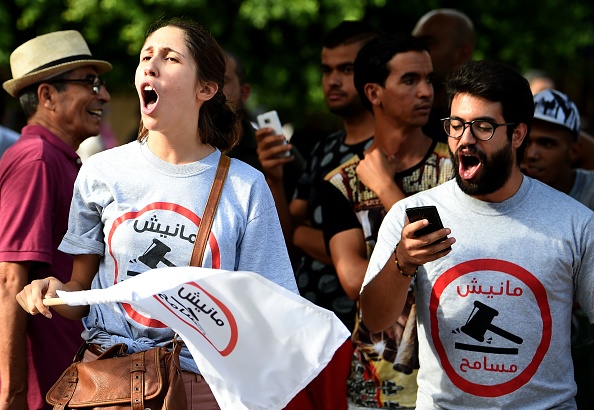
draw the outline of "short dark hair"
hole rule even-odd
[[[364,89],[365,85],[371,83],[376,83],[383,87],[385,86],[385,82],[390,73],[388,65],[389,61],[397,54],[412,51],[428,51],[428,47],[424,40],[416,38],[409,34],[390,34],[376,37],[361,48],[354,62],[354,83],[363,105],[372,112],[372,105],[365,94]]]
[[[376,28],[364,22],[356,20],[345,20],[337,26],[326,33],[323,42],[323,47],[331,49],[335,48],[339,46],[352,44],[358,42],[366,42],[379,35],[381,33]]]
[[[524,142],[517,152],[518,162],[522,159],[525,148],[525,144],[528,138],[534,113],[534,102],[529,83],[520,73],[510,66],[502,63],[491,61],[472,61],[462,65],[449,76],[446,83],[448,102],[448,108],[451,109],[452,100],[458,94],[464,93],[483,98],[489,101],[501,103],[503,117],[505,122],[510,122],[516,124],[523,123],[527,125],[527,133]],[[508,139],[512,138],[514,127],[508,127]]]
[[[45,82],[40,80],[40,82],[30,85],[19,91],[18,96],[20,105],[27,119],[30,119],[37,111],[39,100],[37,93],[38,87]],[[52,81],[56,81],[52,83],[52,86],[60,93],[66,90],[68,85],[65,83],[58,82],[56,80],[69,78],[71,71],[68,71],[57,76],[51,78]]]

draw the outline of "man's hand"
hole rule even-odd
[[[274,135],[274,131],[270,128],[263,128],[256,131],[257,148],[258,158],[262,166],[263,172],[268,180],[275,183],[282,182],[283,174],[283,165],[294,160],[294,156],[284,156],[291,150],[292,145],[284,143],[285,137],[281,135]]]
[[[377,195],[385,209],[389,210],[393,204],[404,198],[405,196],[401,189],[395,184],[394,177],[397,168],[395,163],[390,162],[386,156],[378,146],[367,151],[364,158],[357,164],[356,172],[362,183]]]
[[[420,229],[429,224],[428,220],[424,219],[416,222],[406,224],[402,230],[401,239],[396,250],[396,257],[403,272],[409,274],[415,271],[417,267],[440,258],[446,255],[451,251],[450,247],[456,240],[452,237],[436,243],[451,233],[450,228],[444,228],[439,230],[419,237],[415,236],[415,232]]]
[[[393,179],[396,171],[396,165],[389,162],[387,158],[379,147],[375,147],[365,153],[365,157],[357,164],[356,172],[362,183],[376,193],[379,197],[379,192],[383,192],[396,184]]]
[[[360,304],[362,312],[362,318],[368,329],[372,332],[378,332],[386,329],[398,320],[403,311],[407,301],[411,279],[418,267],[428,262],[433,261],[446,255],[451,251],[449,247],[455,243],[455,238],[451,237],[439,242],[435,243],[450,234],[450,229],[446,228],[418,237],[414,233],[421,228],[428,225],[428,220],[424,219],[409,224],[407,219],[400,238],[395,251],[398,266],[394,263],[393,257],[389,257],[384,266],[380,271],[362,290],[360,297]],[[397,235],[393,235],[393,240],[397,241]],[[402,274],[398,272],[399,265]]]

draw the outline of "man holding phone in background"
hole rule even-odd
[[[239,137],[237,144],[227,151],[225,154],[232,158],[238,159],[263,172],[262,164],[259,162],[255,132],[256,128],[250,120],[250,116],[245,106],[245,104],[251,92],[251,86],[247,81],[245,68],[242,59],[236,54],[229,50],[225,50],[226,63],[225,82],[223,91],[227,99],[233,103],[241,118],[235,127]],[[292,152],[293,156],[293,160],[288,164],[283,176],[283,183],[289,187],[294,188],[301,173],[303,171],[304,161],[300,153],[295,148]],[[288,194],[287,201],[292,197]]]
[[[326,186],[323,190],[322,206],[325,239],[342,285],[351,299],[357,300],[370,255],[376,241],[378,229],[385,214],[394,203],[407,196],[443,183],[453,176],[446,144],[431,139],[421,131],[428,119],[433,99],[433,69],[426,43],[409,35],[395,36],[380,36],[366,44],[359,52],[354,64],[354,82],[360,97],[367,109],[374,114],[376,132],[372,145],[366,150],[362,149],[351,158],[326,176]],[[358,321],[353,334],[355,353],[348,383],[349,409],[362,409],[386,407],[400,409],[414,407],[416,392],[416,373],[414,295],[411,294],[405,313],[395,320],[386,332],[370,334],[364,324]]]
[[[365,278],[360,297],[363,319],[372,331],[384,330],[401,314],[413,276],[418,308],[420,369],[417,409],[452,408],[542,409],[547,408],[575,409],[575,387],[570,349],[570,322],[574,296],[594,324],[594,213],[573,199],[521,173],[519,166],[534,113],[533,98],[527,81],[513,69],[500,63],[479,61],[465,64],[447,82],[450,116],[444,120],[451,156],[456,168],[456,180],[408,198],[392,208],[384,220]],[[415,232],[427,224],[426,220],[405,224],[405,208],[436,204],[445,228],[417,238]]]
[[[353,83],[353,64],[358,52],[366,42],[378,35],[376,29],[360,21],[344,21],[325,34],[321,55],[322,86],[326,103],[330,111],[342,119],[343,129],[333,133],[316,143],[308,155],[304,172],[298,182],[294,197],[289,203],[283,200],[287,187],[282,184],[283,165],[292,158],[277,158],[277,154],[288,151],[288,146],[278,145],[283,140],[283,135],[275,135],[269,128],[257,131],[259,155],[267,181],[274,196],[284,233],[288,237],[287,245],[299,259],[296,271],[296,279],[301,296],[322,307],[332,311],[352,332],[356,314],[356,305],[346,294],[338,278],[324,244],[322,230],[325,223],[322,217],[320,198],[324,175],[358,152],[370,146],[374,130],[374,117],[363,106]],[[286,410],[347,410],[346,381],[349,374],[353,349],[351,341],[347,340],[320,374],[290,402]]]

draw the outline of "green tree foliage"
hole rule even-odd
[[[59,29],[76,29],[82,32],[96,56],[114,63],[114,71],[106,76],[111,92],[133,92],[133,81],[137,58],[148,24],[160,18],[183,16],[194,19],[210,30],[224,48],[232,50],[243,58],[253,90],[249,103],[252,109],[278,108],[284,118],[298,123],[309,115],[325,111],[320,85],[319,58],[323,34],[344,19],[365,19],[384,31],[410,32],[417,19],[428,10],[440,7],[454,7],[467,13],[475,23],[477,34],[476,58],[504,61],[523,71],[529,68],[539,68],[547,71],[583,105],[587,103],[587,94],[593,86],[587,72],[594,66],[594,3],[586,0],[533,0],[496,2],[420,0],[409,2],[392,0],[104,0],[8,0],[0,4],[0,74],[3,80],[11,77],[8,65],[10,50],[36,35]]]

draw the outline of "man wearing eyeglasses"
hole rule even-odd
[[[111,70],[111,64],[93,58],[83,37],[77,31],[59,31],[37,37],[16,48],[11,55],[10,61],[13,78],[2,85],[11,96],[18,98],[27,118],[27,122],[18,141],[7,150],[0,160],[0,224],[2,231],[0,238],[0,321],[2,328],[0,335],[0,409],[50,409],[44,399],[47,391],[69,364],[81,343],[82,326],[80,322],[64,319],[57,315],[51,320],[24,315],[16,302],[15,296],[22,287],[32,280],[50,276],[68,281],[72,270],[72,258],[56,249],[66,231],[74,182],[81,164],[76,150],[82,141],[99,133],[104,105],[111,99],[99,75]]]
[[[580,303],[590,322],[594,320],[594,212],[566,195],[521,173],[520,166],[534,111],[533,98],[527,81],[512,68],[499,63],[480,61],[465,64],[447,82],[450,116],[443,121],[449,140],[450,154],[456,166],[456,179],[403,200],[393,207],[384,220],[366,275],[360,297],[364,322],[374,331],[384,329],[399,315],[411,284],[416,290],[421,368],[418,375],[417,409],[575,409],[576,388],[570,350],[570,325],[573,299]],[[436,205],[445,228],[418,237],[415,232],[429,223],[426,219],[411,223],[405,218],[407,208]]]

